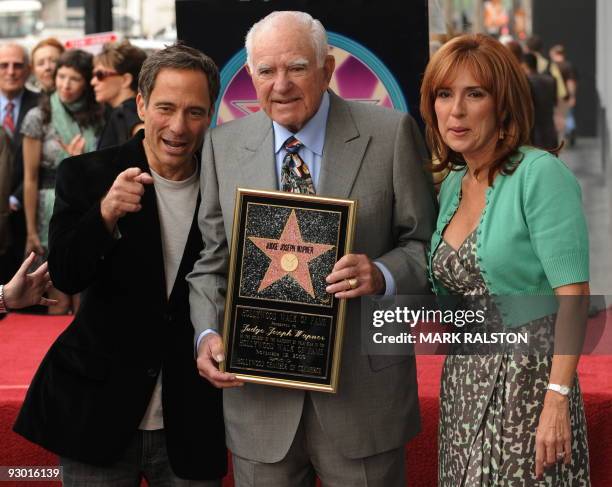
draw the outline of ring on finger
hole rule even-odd
[[[359,284],[357,279],[355,278],[349,278],[351,279],[347,279],[347,283],[350,289],[353,290],[357,288]]]
[[[558,460],[559,460],[565,457],[565,453],[563,452],[558,452],[556,455]]]

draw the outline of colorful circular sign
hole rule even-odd
[[[409,111],[405,98],[395,78],[386,66],[370,51],[360,44],[340,34],[328,32],[328,41],[331,48],[330,53],[336,58],[336,68],[329,87],[337,94],[345,99],[375,104],[407,112]],[[246,116],[260,109],[251,79],[246,69],[246,52],[243,47],[221,70],[221,87],[218,107],[212,126]]]

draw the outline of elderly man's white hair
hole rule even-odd
[[[13,42],[6,42],[8,43],[0,44],[0,50],[2,50],[10,48],[16,48],[20,50],[23,54],[24,63],[27,69],[29,66],[30,61],[29,58],[29,54],[26,48],[20,44]]]
[[[245,46],[247,54],[247,63],[252,72],[254,68],[252,56],[254,37],[260,32],[264,30],[277,20],[283,17],[291,17],[286,20],[294,22],[309,31],[313,45],[318,68],[322,67],[329,52],[327,36],[325,29],[319,20],[313,18],[310,14],[299,11],[274,11],[253,25],[246,35],[245,42]]]

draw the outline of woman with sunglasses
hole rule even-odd
[[[107,103],[112,109],[107,123],[100,138],[98,149],[101,149],[122,144],[134,135],[143,125],[137,114],[136,97],[139,73],[147,54],[143,50],[132,45],[125,39],[120,43],[108,43],[104,45],[102,51],[94,59],[94,69],[91,81],[95,94],[97,103]]]
[[[65,158],[95,150],[103,120],[101,106],[96,103],[90,83],[93,61],[92,54],[79,50],[70,50],[63,53],[58,60],[54,77],[56,90],[50,93],[44,93],[38,106],[28,112],[22,124],[24,169],[24,202],[27,230],[26,253],[35,252],[39,257],[39,261],[46,260],[48,249],[48,227],[52,212],[55,198],[55,183],[56,169]],[[50,314],[64,314],[76,307],[76,301],[54,289],[50,289],[49,296],[58,300],[58,304],[49,308]]]

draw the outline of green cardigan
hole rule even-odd
[[[589,281],[589,249],[587,225],[582,207],[581,190],[575,177],[563,162],[549,153],[535,148],[524,146],[519,149],[524,158],[512,175],[498,175],[486,194],[486,202],[477,231],[476,253],[481,272],[490,294],[499,297],[498,304],[507,326],[517,326],[555,311],[557,299],[532,298],[526,306],[526,299],[518,296],[554,295],[553,289],[564,285]],[[461,181],[466,172],[465,168],[460,171],[452,171],[444,181],[440,191],[440,210],[435,233],[432,237],[429,258],[429,276],[435,294],[450,294],[431,272],[431,259],[441,240],[443,231],[458,208],[461,195]]]

